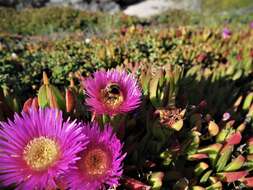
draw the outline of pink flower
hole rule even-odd
[[[79,124],[69,121],[63,122],[62,114],[60,111],[52,109],[38,109],[40,110],[30,109],[28,113],[22,112],[21,116],[15,113],[14,121],[8,121],[8,123],[0,123],[2,127],[0,131],[0,180],[3,185],[8,186],[13,184],[17,184],[17,189],[24,190],[30,190],[35,189],[39,190],[48,189],[53,189],[57,187],[55,179],[59,177],[63,173],[68,170],[70,165],[75,163],[79,159],[76,154],[82,150],[87,142],[87,137],[83,134]]]
[[[232,33],[228,28],[224,28],[222,33],[222,37],[225,39],[230,38],[232,34]]]
[[[120,141],[113,132],[111,127],[108,125],[101,131],[98,125],[94,123],[89,124],[91,125],[83,125],[83,133],[88,136],[89,142],[86,149],[83,150],[79,155],[81,158],[72,169],[68,171],[64,177],[69,185],[71,190],[92,190],[105,189],[105,187],[113,187],[118,185],[119,178],[121,177],[123,171],[122,168],[122,162],[125,156],[126,155],[122,155],[122,145]]]
[[[136,79],[131,75],[125,72],[121,72],[114,70],[108,71],[98,71],[93,74],[93,77],[90,77],[84,81],[83,80],[83,85],[85,89],[88,96],[86,100],[86,104],[90,106],[92,111],[98,114],[107,114],[111,116],[121,113],[125,113],[135,109],[140,105],[141,101],[141,92]]]

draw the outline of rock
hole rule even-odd
[[[63,4],[61,3],[66,4],[74,4],[83,2],[83,0],[50,0],[50,3],[57,4]]]
[[[88,5],[88,10],[93,11],[94,12],[99,10],[99,4],[97,2],[93,1]]]
[[[108,2],[106,3],[101,3],[100,6],[99,6],[102,11],[111,13],[115,13],[120,11],[120,7],[117,3],[113,2]]]
[[[0,0],[0,6],[17,7],[15,8],[19,7],[21,8],[28,7],[41,7],[45,5],[49,0]]]
[[[142,0],[116,0],[116,4],[117,3],[121,6],[125,6],[123,7],[130,5],[138,3],[141,1],[144,1]]]
[[[133,16],[142,17],[148,17],[152,16],[157,15],[170,9],[180,9],[189,10],[200,11],[201,7],[201,0],[148,0],[132,5],[128,6],[124,11],[125,14]]]
[[[17,4],[17,0],[0,0],[0,5],[5,6],[13,6],[16,2]]]
[[[144,17],[149,17],[155,15],[156,15],[165,11],[169,9],[170,5],[169,1],[165,0],[147,0],[149,1],[144,1],[134,5],[127,7],[124,11],[125,14],[133,16]]]

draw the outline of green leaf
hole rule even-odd
[[[198,153],[204,153],[208,154],[210,160],[212,165],[215,165],[216,160],[218,156],[218,154],[220,151],[222,147],[222,144],[218,143],[215,144],[211,145],[210,145],[201,149],[198,150]]]
[[[157,97],[157,93],[158,87],[159,78],[156,76],[157,77],[153,77],[150,81],[149,88],[149,95],[151,102],[154,105],[152,106],[158,107],[160,104],[159,97]]]
[[[194,171],[196,176],[199,176],[210,166],[204,162],[201,162],[195,167]]]
[[[212,172],[212,170],[209,170],[201,177],[200,182],[201,183],[203,183],[207,182],[207,181],[209,178]]]
[[[253,92],[249,94],[248,94],[244,101],[243,106],[243,110],[248,110],[250,107],[252,103],[253,99]]]
[[[43,108],[48,107],[49,107],[50,104],[47,96],[47,87],[46,85],[42,85],[39,90],[38,95],[38,100],[39,106]]]
[[[174,123],[171,127],[173,129],[177,131],[180,131],[182,128],[184,123],[183,119],[180,119],[180,120]]]
[[[206,190],[222,190],[222,184],[220,181],[216,183],[211,185],[211,186],[206,187]]]
[[[50,87],[52,91],[52,95],[56,98],[58,108],[62,109],[60,110],[65,110],[65,102],[64,98],[60,92],[55,86],[51,85],[48,86]]]
[[[47,85],[41,85],[43,86],[39,89],[38,96],[38,100],[39,106],[43,108],[47,107],[56,108],[63,110],[65,110],[65,101],[59,90],[54,86],[50,84],[45,84]]]
[[[224,170],[225,171],[235,171],[241,168],[243,165],[245,161],[245,158],[241,155],[238,156],[238,157],[233,160],[231,160],[233,161],[229,163]]]
[[[233,150],[233,146],[231,145],[225,145],[221,151],[219,155],[220,156],[216,164],[216,168],[218,172],[222,171],[225,167],[227,163],[230,158],[231,154]]]
[[[200,186],[194,186],[193,185],[192,190],[205,190],[205,188]]]
[[[155,172],[151,174],[149,178],[149,180],[152,185],[152,189],[157,190],[161,188],[163,183],[162,182],[164,177],[164,173],[162,172]]]

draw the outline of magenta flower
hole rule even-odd
[[[111,126],[105,126],[104,130],[100,131],[99,127],[96,123],[92,123],[89,125],[84,125],[83,133],[89,137],[89,142],[86,149],[82,151],[79,155],[82,159],[78,160],[74,168],[65,174],[65,178],[68,183],[71,190],[93,190],[104,189],[107,187],[113,187],[118,185],[118,181],[122,174],[122,162],[125,156],[126,155],[122,155],[122,145],[120,141],[113,132]]]
[[[230,38],[232,34],[232,33],[228,28],[224,28],[222,33],[222,37],[225,39]]]
[[[115,115],[121,113],[125,113],[130,111],[138,107],[141,101],[141,93],[140,89],[137,84],[137,80],[131,75],[125,72],[121,72],[114,70],[109,71],[98,71],[93,74],[93,77],[90,77],[84,81],[83,80],[83,85],[86,90],[88,97],[86,100],[86,104],[90,106],[92,111],[98,114],[104,114]]]
[[[253,20],[250,24],[250,28],[253,29]]]
[[[10,121],[0,123],[1,127],[0,134],[0,181],[5,187],[13,184],[17,185],[17,189],[24,190],[29,190],[56,189],[56,184],[55,179],[68,169],[70,164],[74,164],[78,160],[77,153],[84,149],[85,145],[88,141],[85,135],[82,131],[79,123],[78,125],[75,121],[71,122],[68,120],[63,123],[62,112],[50,108],[36,110],[31,108],[28,113],[22,112],[21,116],[17,114],[14,115],[14,121],[8,120]]]

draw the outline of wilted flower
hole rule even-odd
[[[225,39],[230,38],[232,34],[232,33],[228,28],[224,28],[222,33],[222,37]]]
[[[155,114],[159,116],[159,119],[160,123],[168,127],[176,130],[180,130],[182,128],[183,124],[183,120],[185,113],[185,109],[183,110],[176,108],[172,108],[174,109],[159,109],[155,111]]]
[[[39,109],[41,110],[30,109],[28,113],[22,112],[21,116],[15,113],[14,120],[15,121],[1,122],[0,139],[0,180],[4,186],[8,186],[12,184],[16,184],[18,189],[26,190],[31,189],[36,189],[40,190],[45,189],[51,189],[56,188],[55,179],[66,170],[68,169],[70,164],[74,164],[78,158],[76,154],[83,149],[87,140],[86,136],[81,132],[80,125],[69,121],[63,122],[62,114],[60,111],[52,109]]]
[[[113,187],[118,185],[119,178],[122,174],[122,161],[126,155],[122,155],[122,145],[120,141],[113,132],[111,126],[105,126],[103,131],[100,130],[98,125],[94,123],[89,124],[91,125],[84,125],[83,130],[84,134],[88,136],[89,142],[86,149],[81,152],[80,155],[81,159],[77,162],[75,167],[66,173],[66,180],[72,190],[79,190],[86,189],[93,190],[102,189],[105,187]]]
[[[116,115],[116,114],[128,112],[138,107],[141,101],[141,92],[137,84],[137,80],[131,75],[125,72],[121,72],[114,70],[108,71],[98,71],[93,74],[93,77],[90,77],[83,82],[83,86],[85,87],[88,97],[86,100],[86,102],[96,114],[103,114]]]

